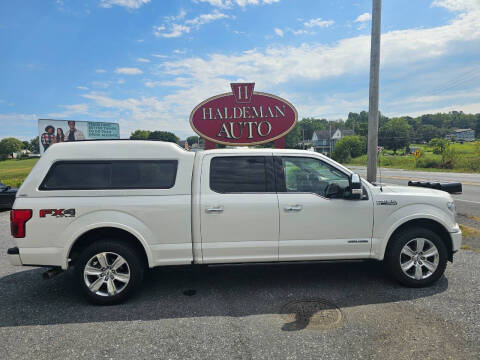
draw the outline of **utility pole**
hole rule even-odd
[[[368,155],[367,178],[368,182],[376,182],[377,164],[377,157],[379,112],[378,113],[379,95],[379,76],[380,54],[381,22],[381,0],[372,0],[372,18],[371,41],[370,74],[369,97],[368,130]]]

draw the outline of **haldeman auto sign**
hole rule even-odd
[[[215,143],[229,145],[252,145],[265,143],[281,138],[294,128],[298,119],[298,113],[291,103],[275,95],[254,91],[255,83],[231,83],[232,92],[214,96],[202,102],[194,108],[190,116],[190,123],[194,131],[202,137]]]

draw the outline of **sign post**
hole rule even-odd
[[[286,100],[271,94],[254,91],[255,83],[231,83],[232,92],[214,96],[202,102],[194,108],[190,116],[190,124],[195,132],[205,139],[205,150],[212,149],[218,144],[234,146],[250,146],[267,143],[273,141],[276,148],[285,148],[285,137],[295,126],[298,120],[297,110]]]

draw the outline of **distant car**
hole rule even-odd
[[[15,200],[16,192],[17,194],[17,189],[6,185],[2,183],[0,183],[0,209],[11,209]]]

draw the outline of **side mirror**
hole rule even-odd
[[[350,198],[353,199],[361,199],[363,192],[362,185],[360,177],[357,173],[355,173],[350,176],[349,181],[349,185],[351,194]]]
[[[344,195],[344,191],[339,185],[335,183],[330,183],[325,190],[325,197],[330,198],[342,198]]]

